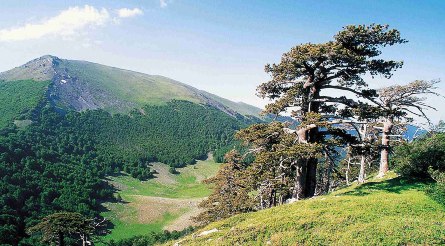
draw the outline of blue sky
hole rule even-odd
[[[0,11],[0,71],[6,70],[43,55],[50,54],[69,59],[81,59],[152,74],[159,74],[175,79],[235,101],[242,101],[260,106],[266,103],[255,96],[255,87],[269,78],[264,71],[264,64],[279,61],[281,54],[297,44],[309,42],[315,43],[328,41],[344,25],[377,23],[386,24],[401,31],[402,35],[410,43],[384,49],[384,57],[404,61],[406,65],[390,80],[377,78],[369,83],[375,87],[397,83],[402,84],[418,79],[445,79],[445,1],[411,1],[407,0],[393,1],[355,1],[350,0],[330,1],[236,1],[222,0],[194,1],[190,0],[76,1],[40,1],[2,0]],[[445,119],[445,110],[428,113],[434,120]],[[445,99],[435,98],[430,101],[439,107],[445,103]],[[445,80],[439,87],[439,91],[445,94]]]

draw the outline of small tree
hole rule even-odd
[[[90,235],[94,234],[96,227],[100,225],[104,221],[97,223],[94,222],[94,220],[85,218],[84,216],[78,213],[66,212],[60,212],[49,215],[43,218],[41,222],[34,226],[28,229],[28,233],[32,234],[40,232],[42,235],[42,241],[47,243],[54,244],[60,246],[65,246],[65,238],[70,237],[74,237],[81,240],[83,245],[89,245],[92,243],[89,241]]]
[[[252,199],[249,195],[250,187],[248,184],[248,176],[242,172],[246,170],[246,165],[242,163],[242,159],[238,152],[234,150],[232,150],[225,155],[226,163],[221,166],[216,176],[206,180],[204,182],[215,186],[213,193],[198,206],[206,209],[194,219],[204,224],[231,216],[238,213],[252,211],[253,207]]]

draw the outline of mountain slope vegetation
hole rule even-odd
[[[0,128],[5,127],[12,123],[16,120],[26,119],[30,117],[31,112],[33,108],[37,106],[44,96],[47,88],[49,84],[49,81],[41,81],[23,80],[21,81],[14,81],[10,82],[0,81],[0,116]]]
[[[424,183],[414,182],[392,174],[386,179],[372,179],[367,183],[353,186],[322,196],[252,213],[242,214],[210,224],[191,235],[177,241],[181,245],[313,245],[432,245],[445,243],[444,239],[445,231],[445,210],[441,205],[434,201],[423,192]]]

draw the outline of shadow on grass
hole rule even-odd
[[[340,196],[344,195],[363,196],[368,195],[371,193],[378,191],[383,191],[393,193],[400,193],[407,190],[423,190],[425,186],[430,181],[424,180],[413,180],[401,177],[397,177],[395,178],[379,182],[368,182],[361,185],[354,189],[354,190],[339,194]]]

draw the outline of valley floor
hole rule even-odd
[[[210,224],[191,235],[179,240],[165,244],[167,245],[223,245],[430,245],[445,244],[445,212],[444,207],[429,198],[423,191],[425,184],[412,182],[403,179],[391,173],[389,177],[383,180],[372,180],[362,185],[354,185],[331,194],[297,202],[253,213],[243,214]]]
[[[104,206],[109,210],[102,215],[110,220],[115,225],[111,233],[104,237],[105,242],[112,239],[117,240],[139,235],[145,235],[151,232],[159,232],[165,230],[181,230],[193,224],[191,218],[197,215],[200,211],[198,205],[202,200],[211,193],[210,188],[201,181],[215,175],[220,165],[215,163],[210,155],[206,161],[198,161],[195,165],[191,165],[184,168],[178,168],[179,174],[172,174],[168,172],[168,166],[161,163],[153,163],[152,168],[156,170],[156,178],[146,181],[140,181],[129,176],[124,175],[115,177],[108,177],[108,181],[116,187],[118,196],[123,200],[119,203],[105,203]]]

